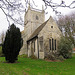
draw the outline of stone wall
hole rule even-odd
[[[43,37],[44,48],[44,52],[47,53],[51,51],[52,51],[51,49],[50,51],[49,39],[50,39],[53,40],[52,39],[55,40],[56,40],[56,48],[57,50],[57,46],[58,42],[59,41],[62,34],[57,25],[55,21],[54,21],[52,17],[50,17],[47,23],[44,27],[40,32],[38,36],[39,37]],[[51,43],[52,46],[52,41]],[[53,47],[55,48],[54,46]],[[56,51],[55,49],[54,50]]]
[[[44,59],[44,52],[39,52],[39,59]]]

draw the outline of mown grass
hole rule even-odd
[[[20,58],[19,56],[18,63],[12,63],[14,64],[8,63],[3,63],[5,62],[5,58],[4,57],[0,57],[0,75],[75,75],[75,55],[73,55],[72,59],[68,59],[62,62],[50,62],[43,60],[36,60],[28,58],[23,58],[22,57]]]

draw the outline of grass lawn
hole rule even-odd
[[[0,75],[75,75],[75,55],[73,55],[72,59],[69,59],[62,62],[50,62],[42,60],[36,60],[28,58],[19,58],[18,62],[20,63],[13,63],[15,64],[7,63],[2,63],[6,60],[5,59],[4,57],[0,57]]]

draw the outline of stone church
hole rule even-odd
[[[24,19],[25,17],[24,24],[24,30],[22,32],[23,42],[23,46],[19,54],[22,55],[23,54],[27,54],[29,58],[31,55],[35,55],[35,56],[40,59],[44,59],[47,54],[48,53],[53,51],[54,52],[58,51],[57,50],[57,48],[58,42],[61,36],[61,32],[58,27],[56,23],[52,17],[50,15],[50,17],[46,22],[45,19],[45,12],[43,7],[42,6],[42,10],[40,10],[34,9],[29,6],[27,12],[26,11],[25,15]]]

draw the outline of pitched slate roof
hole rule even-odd
[[[31,35],[28,39],[27,41],[31,40],[32,39],[38,35],[40,31],[41,31],[48,21],[48,20],[45,22],[36,29]]]

